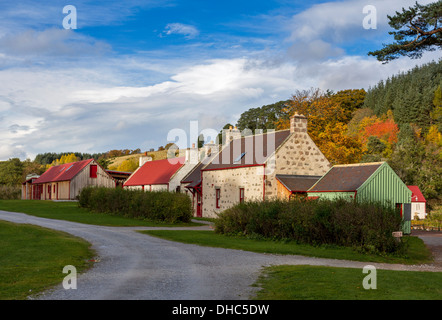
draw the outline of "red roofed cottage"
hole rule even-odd
[[[425,219],[426,217],[426,200],[422,193],[421,192],[418,186],[408,186],[408,188],[412,191],[411,202],[411,210],[412,218],[415,219]]]
[[[148,161],[143,164],[126,180],[123,186],[124,188],[133,189],[141,189],[147,191],[169,190],[169,183],[171,179],[175,174],[185,163],[185,157],[180,157],[178,158],[167,159],[152,161]]]
[[[38,178],[32,182],[32,189],[30,196],[26,196],[26,199],[49,200],[74,200],[80,193],[83,188],[89,186],[97,186],[113,188],[117,185],[115,181],[94,159],[91,159],[54,166],[50,168]]]

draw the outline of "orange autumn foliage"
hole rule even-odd
[[[393,119],[384,119],[386,120],[377,119],[375,122],[363,128],[361,137],[363,144],[367,141],[370,136],[374,136],[378,138],[391,144],[398,142],[398,136],[399,130],[398,126]]]

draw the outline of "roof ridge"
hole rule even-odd
[[[335,165],[332,167],[342,167],[363,166],[376,165],[380,165],[385,163],[385,161],[380,161],[382,162],[373,162],[361,163],[347,164],[343,164]]]

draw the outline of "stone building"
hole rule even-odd
[[[278,197],[278,182],[277,178],[282,179],[287,176],[323,176],[329,169],[331,165],[307,133],[307,117],[296,114],[290,119],[290,129],[277,131],[268,131],[267,133],[251,135],[243,137],[234,130],[230,129],[226,145],[222,149],[208,164],[200,167],[200,179],[194,174],[192,185],[198,183],[201,194],[200,204],[201,216],[206,217],[215,217],[221,212],[242,201],[274,199]]]

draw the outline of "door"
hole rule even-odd
[[[202,208],[201,197],[200,193],[197,192],[197,217],[202,217]]]

